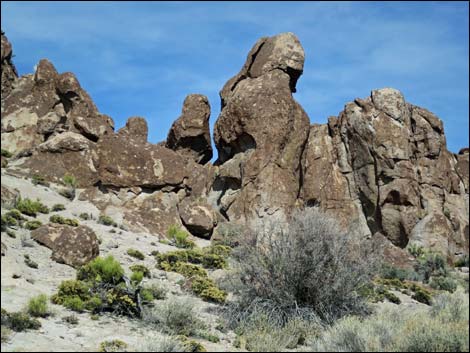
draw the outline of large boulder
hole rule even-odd
[[[215,124],[214,137],[219,156],[217,163],[221,168],[238,154],[244,154],[246,158],[241,158],[240,171],[241,179],[239,183],[237,193],[224,212],[228,219],[246,219],[289,210],[295,205],[299,190],[301,170],[301,156],[308,136],[309,120],[302,108],[292,97],[297,81],[303,70],[304,50],[293,33],[284,33],[276,36],[261,38],[251,50],[243,67],[239,73],[227,82],[220,93],[222,102],[222,111]],[[233,179],[220,177],[213,192],[219,193],[217,200],[223,200],[227,189],[233,194]]]
[[[201,164],[207,163],[212,157],[212,150],[209,126],[210,108],[209,102],[206,96],[198,94],[191,94],[186,97],[183,105],[182,114],[173,124],[168,134],[166,142],[166,146],[191,160]]]
[[[12,61],[13,52],[11,44],[6,37],[2,30],[1,37],[1,94],[2,104],[5,97],[9,95],[13,88],[18,76],[16,69]]]
[[[78,267],[83,265],[95,258],[99,255],[99,243],[96,235],[91,228],[82,225],[77,227],[72,227],[67,225],[50,224],[42,226],[30,233],[34,240],[52,250],[52,259],[57,262],[66,264],[74,267]]]
[[[209,239],[211,237],[214,226],[217,224],[217,217],[212,207],[205,202],[191,200],[188,198],[182,201],[179,205],[179,214],[184,225],[193,235]]]

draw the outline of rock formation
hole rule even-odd
[[[401,250],[413,242],[443,252],[451,258],[468,252],[469,240],[468,197],[469,157],[468,148],[455,155],[447,150],[442,121],[429,111],[406,102],[400,91],[389,88],[373,90],[371,96],[348,103],[338,117],[330,117],[327,124],[310,124],[308,116],[292,96],[303,70],[304,52],[299,41],[292,32],[259,39],[249,53],[242,69],[220,91],[222,110],[215,124],[214,137],[219,159],[211,165],[212,151],[209,127],[210,105],[205,95],[191,94],[185,99],[181,116],[173,124],[164,143],[152,144],[147,141],[148,127],[144,118],[134,116],[115,134],[113,119],[99,112],[90,97],[71,73],[59,74],[48,60],[40,60],[34,74],[18,78],[11,59],[13,49],[2,34],[2,147],[15,154],[6,167],[7,173],[29,176],[36,174],[51,182],[59,182],[66,173],[75,176],[80,189],[79,198],[92,201],[101,212],[114,214],[129,228],[163,236],[170,225],[175,224],[184,227],[194,235],[209,239],[219,224],[226,222],[244,222],[274,214],[287,219],[291,211],[299,207],[318,207],[337,217],[341,224],[364,236],[379,239],[387,246],[389,258],[400,258]]]

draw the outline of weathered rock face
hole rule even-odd
[[[213,157],[209,127],[210,107],[209,102],[206,96],[197,94],[191,94],[186,97],[183,105],[182,114],[173,124],[168,134],[166,142],[166,146],[191,160],[201,164],[207,163]]]
[[[255,214],[261,216],[293,207],[298,196],[301,170],[300,162],[303,149],[307,140],[309,125],[309,118],[292,96],[298,78],[303,71],[304,52],[297,38],[291,32],[268,38],[261,38],[251,50],[245,64],[240,73],[228,81],[220,93],[222,101],[222,111],[215,125],[214,136],[219,155],[220,170],[233,170],[236,176],[222,176],[216,181],[215,192],[219,190],[218,203],[227,196],[226,190],[230,190],[230,201],[226,200],[224,207],[226,216],[231,219],[246,219]],[[235,158],[238,162],[230,161]]]
[[[1,207],[9,209],[9,208],[13,208],[20,196],[20,192],[16,189],[11,188],[6,186],[7,185],[1,185]]]
[[[14,84],[18,77],[16,69],[12,61],[12,53],[13,55],[12,47],[6,36],[2,32],[1,37],[1,92],[2,102],[5,97],[9,95],[9,94],[13,88]]]
[[[99,255],[99,245],[98,240],[95,234],[89,227],[85,226],[72,227],[67,225],[50,224],[42,226],[31,232],[32,238],[36,241],[52,250],[52,259],[57,262],[66,264],[74,267],[78,267],[83,265],[95,258]]]
[[[192,234],[209,239],[211,237],[214,226],[217,224],[217,217],[211,206],[204,202],[200,201],[194,201],[187,198],[182,201],[179,205],[179,214],[184,225]]]
[[[330,118],[328,125],[312,125],[308,144],[304,154],[304,169],[301,196],[306,205],[317,205],[335,214],[347,226],[356,221],[367,234],[383,233],[395,246],[403,248],[411,241],[444,252],[449,252],[449,256],[468,251],[468,215],[464,217],[466,187],[460,176],[465,174],[465,158],[463,154],[460,169],[456,158],[447,151],[442,122],[434,115],[428,111],[405,102],[402,94],[396,90],[387,88],[373,91],[369,98],[348,103],[337,118]]]

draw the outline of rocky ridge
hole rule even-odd
[[[327,124],[311,124],[306,113],[293,97],[297,81],[303,72],[304,50],[294,33],[284,33],[257,40],[240,72],[228,81],[220,92],[222,110],[215,124],[214,137],[219,159],[213,164],[209,125],[210,107],[206,96],[191,94],[185,99],[181,115],[171,128],[166,141],[155,145],[147,141],[148,128],[144,117],[131,117],[123,128],[116,132],[111,118],[99,112],[91,98],[72,73],[59,74],[51,63],[44,59],[38,63],[35,73],[18,77],[12,61],[12,46],[2,33],[2,85],[1,116],[2,148],[14,154],[1,173],[23,177],[38,175],[47,181],[57,183],[67,174],[76,177],[80,200],[92,202],[102,213],[111,215],[130,230],[163,236],[171,224],[179,225],[198,237],[209,238],[218,232],[218,226],[227,222],[245,223],[274,213],[287,219],[292,210],[303,207],[318,207],[335,216],[344,227],[352,228],[362,236],[381,239],[389,257],[396,262],[407,263],[407,253],[402,250],[413,243],[442,252],[451,260],[468,253],[469,241],[468,198],[469,148],[455,155],[447,150],[442,121],[431,112],[408,103],[399,91],[389,88],[373,90],[370,97],[349,102],[337,117],[330,117]]]

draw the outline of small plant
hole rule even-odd
[[[191,280],[191,288],[194,293],[203,299],[210,302],[220,303],[224,303],[227,297],[227,293],[217,287],[213,280],[205,277],[196,277]]]
[[[184,231],[179,227],[175,225],[171,225],[168,230],[167,235],[168,239],[170,240],[171,244],[179,248],[188,248],[190,249],[195,247],[195,243],[192,241],[188,239],[189,235],[188,233]]]
[[[105,341],[101,342],[99,347],[98,352],[120,352],[125,350],[128,346],[128,344],[121,340],[115,339],[107,341]]]
[[[138,259],[140,260],[144,260],[145,256],[143,253],[138,250],[134,249],[130,248],[132,249],[128,249],[127,252],[128,255]]]
[[[7,230],[6,232],[8,236],[12,238],[16,238],[16,234],[15,232],[11,230]]]
[[[36,319],[30,317],[27,313],[21,312],[14,312],[8,313],[2,309],[2,325],[4,325],[10,329],[16,332],[20,332],[32,329],[32,330],[36,330],[40,328],[42,324]]]
[[[99,224],[103,224],[103,225],[116,227],[118,226],[116,222],[110,217],[106,215],[100,215],[98,221]]]
[[[28,198],[24,199],[19,198],[15,206],[20,212],[29,216],[36,217],[37,213],[42,213],[46,214],[49,213],[49,208],[43,204],[38,200],[37,201],[33,201],[29,199]]]
[[[6,231],[8,227],[13,227],[18,225],[18,221],[14,218],[10,216],[7,214],[1,216],[1,229],[2,231]]]
[[[1,149],[1,156],[5,157],[6,158],[11,158],[13,154],[7,150],[5,149]]]
[[[34,230],[40,227],[43,224],[38,220],[31,220],[33,221],[28,221],[24,224],[24,228],[30,230]]]
[[[36,317],[46,317],[50,314],[47,303],[47,296],[44,294],[42,294],[29,300],[27,307],[27,311],[31,316]]]
[[[71,325],[76,325],[80,322],[79,321],[78,317],[74,314],[70,315],[69,315],[62,318],[62,321]]]
[[[145,286],[142,290],[142,292],[146,291],[146,292],[150,293],[153,298],[154,299],[158,300],[162,300],[166,298],[167,293],[167,289],[161,285],[159,285],[155,283],[152,284],[148,286]]]
[[[48,187],[51,185],[46,181],[44,177],[36,174],[34,174],[31,179],[32,183],[35,185],[42,185]]]
[[[151,273],[149,269],[146,266],[138,264],[136,264],[129,267],[132,272],[142,272],[145,277],[150,278],[151,278]]]
[[[78,227],[79,225],[79,224],[78,220],[75,219],[65,218],[57,214],[55,215],[50,216],[49,220],[50,222],[59,224],[68,225],[74,227]]]
[[[102,282],[112,284],[117,284],[122,281],[122,278],[125,272],[119,262],[115,260],[112,256],[109,256],[105,258],[98,257],[91,261],[87,264],[79,269],[77,273],[77,280]]]
[[[135,285],[139,284],[143,279],[144,276],[142,272],[136,271],[138,272],[133,272],[131,276],[131,282]]]
[[[454,267],[458,268],[463,267],[469,267],[469,256],[467,255],[465,255],[461,257],[454,263]]]
[[[83,220],[87,220],[91,219],[91,218],[90,214],[86,213],[81,213],[79,216],[79,218]]]
[[[427,305],[431,305],[432,299],[432,297],[431,293],[427,290],[423,288],[418,286],[414,286],[414,292],[416,292],[412,295],[412,299],[414,299],[417,301]]]
[[[457,289],[457,281],[452,278],[448,277],[440,276],[434,276],[436,277],[431,277],[430,283],[429,284],[431,288],[439,290],[443,290],[452,293]]]
[[[187,350],[182,345],[181,341],[171,335],[170,337],[162,337],[157,339],[153,338],[152,341],[148,341],[139,347],[138,351],[141,352],[183,352]]]
[[[76,178],[72,175],[67,174],[63,176],[62,180],[63,184],[72,188],[76,188],[77,184],[77,182]]]
[[[191,340],[185,336],[183,335],[178,336],[178,337],[182,344],[185,349],[186,352],[207,352],[206,348],[201,344],[195,340]]]
[[[25,254],[24,257],[24,261],[27,266],[31,268],[37,269],[38,268],[38,264],[32,260],[30,259],[29,255]]]
[[[65,206],[62,204],[55,204],[54,206],[53,204],[52,211],[56,212],[65,210]]]

